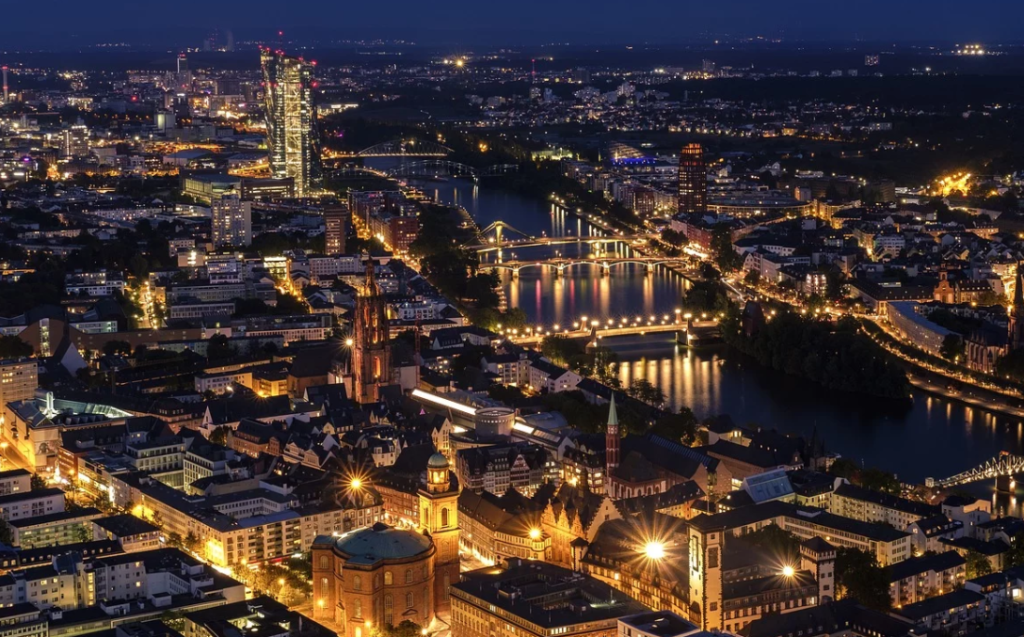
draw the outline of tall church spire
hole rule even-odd
[[[619,466],[621,438],[619,432],[619,423],[617,412],[614,391],[610,401],[606,433],[606,473],[605,484],[609,484],[609,481],[612,471]]]

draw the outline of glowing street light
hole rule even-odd
[[[362,483],[361,479],[357,478],[353,478],[350,484],[352,489],[359,489],[362,487]]]
[[[541,533],[540,529],[532,528],[529,532],[529,536],[531,540],[536,540],[541,537]]]
[[[644,548],[645,555],[650,559],[659,560],[665,558],[665,547],[663,543],[655,541],[647,543]]]
[[[794,577],[795,573],[795,569],[789,565],[785,565],[782,569],[781,574],[785,577],[790,578]]]

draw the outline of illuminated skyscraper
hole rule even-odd
[[[681,150],[679,163],[678,208],[679,213],[705,213],[707,209],[707,174],[703,148],[700,144],[692,143],[687,145]]]
[[[316,111],[313,96],[313,65],[300,58],[287,56],[281,51],[262,49],[261,56],[270,168],[274,178],[293,178],[296,196],[305,196],[318,188],[321,174],[319,141]]]

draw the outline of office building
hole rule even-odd
[[[242,201],[238,195],[226,195],[214,201],[211,206],[212,216],[212,237],[214,245],[218,247],[225,246],[236,247],[249,246],[252,241],[251,214],[251,203],[247,201]]]
[[[325,227],[325,254],[330,255],[337,255],[344,254],[346,249],[346,236],[349,217],[348,206],[343,203],[324,205],[323,212]]]
[[[34,397],[34,393],[38,385],[38,365],[36,359],[8,359],[0,360],[0,407],[11,402],[28,400]]]
[[[313,98],[313,65],[300,58],[286,56],[283,52],[263,49],[261,56],[264,84],[264,102],[265,106],[270,165],[272,176],[278,179],[293,178],[296,196],[303,197],[318,188],[320,177],[320,148],[318,135],[316,109]]]
[[[701,145],[696,143],[691,143],[683,147],[680,154],[678,180],[678,204],[679,212],[687,214],[697,213],[702,214],[707,211],[707,171],[704,156],[704,151]]]
[[[61,134],[61,154],[62,158],[68,159],[88,156],[90,151],[89,138],[89,130],[84,124],[76,124],[63,130]]]

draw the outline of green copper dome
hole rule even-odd
[[[412,530],[400,530],[382,523],[378,523],[373,526],[339,538],[336,543],[336,548],[352,557],[346,561],[358,564],[372,564],[384,560],[399,560],[414,557],[430,550],[433,546],[430,538]]]
[[[428,459],[428,468],[433,469],[446,469],[450,466],[448,461],[445,456],[440,453],[435,453]]]

